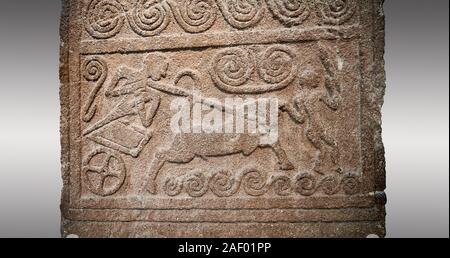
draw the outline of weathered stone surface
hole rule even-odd
[[[62,170],[64,182],[62,202],[62,236],[73,234],[83,237],[364,237],[370,234],[385,235],[385,176],[384,151],[381,139],[381,110],[384,92],[384,20],[381,0],[159,0],[65,0],[61,28],[61,106]],[[184,133],[176,135],[171,128],[171,120],[176,112],[171,107],[172,100],[179,98],[193,101],[193,90],[207,98],[277,98],[279,136],[275,143],[261,144],[255,134]]]

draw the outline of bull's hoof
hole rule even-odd
[[[152,181],[151,183],[150,181],[147,187],[147,191],[151,194],[156,195],[157,193],[157,188],[156,183]]]

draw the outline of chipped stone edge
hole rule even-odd
[[[64,232],[66,221],[63,214],[65,210],[69,208],[70,204],[69,188],[70,182],[69,178],[70,176],[70,135],[69,131],[70,127],[69,87],[70,82],[69,69],[69,44],[70,10],[70,0],[61,0],[62,6],[62,10],[60,22],[60,65],[59,69],[60,89],[60,106],[61,110],[60,121],[60,131],[61,153],[61,170],[63,183],[61,197],[61,204],[60,208],[61,212],[61,221],[60,232],[63,237],[67,234]]]

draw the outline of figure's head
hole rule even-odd
[[[308,65],[301,71],[300,72],[299,77],[299,81],[301,88],[309,89],[313,89],[319,87],[322,83],[323,79],[316,67],[312,65]]]
[[[146,69],[146,74],[147,78],[151,79],[154,81],[160,81],[161,79],[166,77],[169,65],[169,61],[167,57],[160,53],[153,53],[148,55],[147,55],[144,62]]]

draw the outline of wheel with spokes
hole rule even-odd
[[[109,150],[101,148],[96,150],[89,154],[89,155],[85,161],[83,172],[84,180],[87,187],[94,194],[105,197],[117,193],[124,184],[126,176],[126,168],[123,159],[117,154]]]

